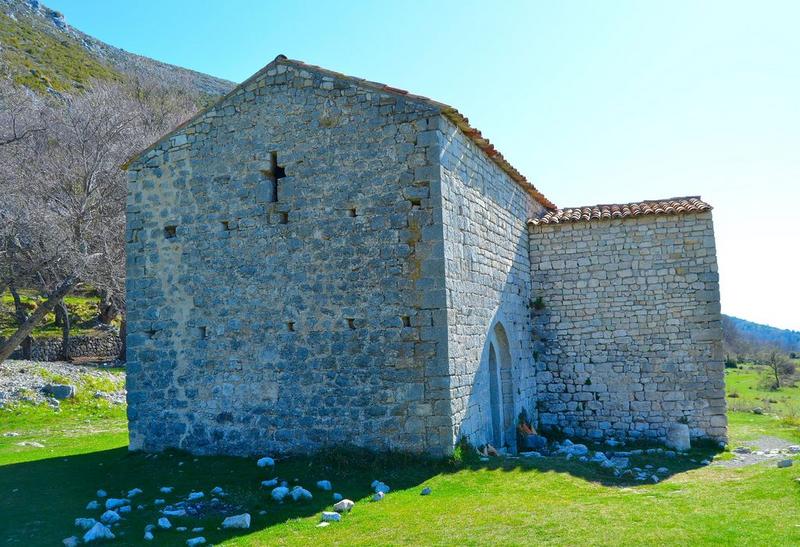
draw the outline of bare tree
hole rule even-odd
[[[762,356],[762,361],[765,365],[770,376],[771,389],[779,389],[795,374],[795,365],[783,354],[777,351],[771,351]]]

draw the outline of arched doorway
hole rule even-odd
[[[489,355],[489,395],[491,414],[491,436],[494,446],[499,448],[506,444],[511,444],[514,440],[513,432],[514,402],[510,347],[506,331],[501,323],[497,323],[490,334]]]

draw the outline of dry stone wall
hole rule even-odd
[[[70,337],[69,350],[70,358],[89,357],[104,357],[115,359],[121,352],[121,342],[117,333],[109,332],[101,335],[74,335]],[[31,359],[38,361],[57,361],[63,358],[61,337],[50,337],[46,338],[34,338],[31,347]],[[11,359],[23,359],[23,350],[19,348],[11,355]]]
[[[535,353],[541,358],[537,376],[540,425],[546,429],[558,429],[570,435],[586,437],[644,438],[663,442],[671,423],[688,423],[693,438],[726,439],[726,425],[718,275],[711,213],[702,213],[530,226],[530,253],[533,296],[545,306],[534,313]]]
[[[477,445],[487,442],[515,445],[514,428],[518,412],[524,407],[530,413],[534,410],[536,397],[535,370],[532,355],[530,321],[530,270],[528,250],[527,220],[541,215],[545,209],[482,152],[449,121],[442,119],[439,132],[442,172],[442,194],[448,319],[448,354],[453,421],[453,442],[464,436]],[[492,348],[496,367],[489,367]],[[502,433],[492,431],[498,424]],[[493,425],[493,410],[498,423]],[[493,391],[497,400],[492,402]]]
[[[131,449],[157,450],[175,446],[199,453],[242,454],[305,451],[338,444],[444,454],[452,449],[446,349],[447,335],[440,198],[436,109],[318,72],[278,63],[257,74],[224,101],[151,150],[130,166],[128,202],[128,391]]]

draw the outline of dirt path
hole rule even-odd
[[[734,459],[730,460],[721,461],[716,464],[726,467],[737,468],[752,465],[771,460],[775,461],[789,459],[800,453],[800,446],[794,445],[782,439],[772,436],[762,436],[755,440],[746,442],[741,446],[735,448],[731,451],[734,455]]]

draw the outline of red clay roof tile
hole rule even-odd
[[[689,196],[645,201],[623,204],[607,204],[560,209],[550,212],[539,218],[529,219],[529,224],[535,225],[558,224],[595,220],[605,220],[619,218],[629,218],[650,215],[670,215],[711,211],[712,207],[697,196]]]

